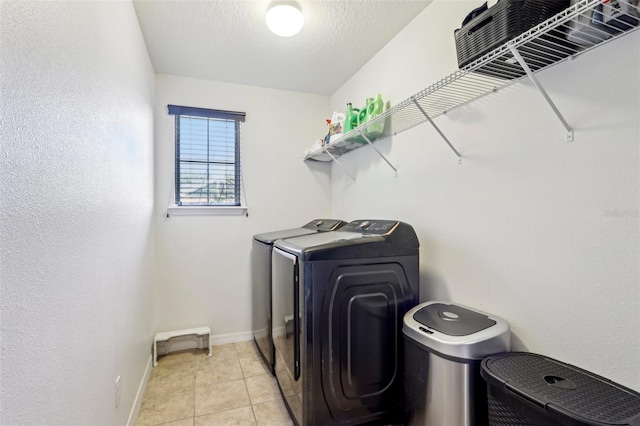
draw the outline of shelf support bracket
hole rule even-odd
[[[509,44],[508,47],[511,52],[523,69],[536,88],[547,102],[566,130],[565,139],[566,142],[572,142],[574,139],[574,131],[562,115],[545,90],[539,82],[530,68],[517,49],[513,44]]]
[[[358,129],[358,133],[362,136],[369,145],[369,146],[373,148],[378,155],[393,169],[396,177],[397,177],[397,170],[383,154],[375,147],[371,141],[362,131],[362,130]]]
[[[338,166],[351,178],[354,183],[356,182],[356,180],[344,167],[329,151],[328,149],[327,151],[325,151]]]
[[[444,134],[434,122],[431,118],[424,110],[414,97],[410,98],[416,106],[442,138],[453,152],[454,152],[458,160],[458,164],[462,164],[462,158],[460,154]]]

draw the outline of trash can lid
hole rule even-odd
[[[414,340],[429,350],[439,355],[457,360],[479,360],[488,355],[508,351],[510,347],[510,335],[509,324],[499,317],[456,304],[445,302],[433,301],[418,305],[405,314],[403,322],[403,331],[406,336]]]
[[[491,387],[496,387],[519,402],[534,407],[542,414],[563,424],[571,420],[571,424],[608,425],[640,425],[640,393],[634,391],[595,374],[565,363],[537,354],[522,352],[514,352],[489,356],[481,362],[481,375]]]
[[[454,304],[437,303],[433,303],[423,307],[414,313],[413,318],[420,323],[448,335],[457,336],[466,336],[488,328],[496,324],[496,321],[489,318],[489,316]]]

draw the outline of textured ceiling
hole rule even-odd
[[[133,4],[156,72],[190,77],[326,95],[333,93],[429,4],[431,0],[299,0],[305,14],[305,25],[300,33],[290,38],[280,38],[267,29],[264,17],[269,0],[134,0]]]

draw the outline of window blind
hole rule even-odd
[[[179,206],[241,206],[240,123],[245,121],[245,113],[190,107],[168,105],[169,114],[175,115],[175,203]]]

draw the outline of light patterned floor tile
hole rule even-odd
[[[166,355],[158,356],[157,361],[159,365],[153,368],[160,368],[163,370],[167,370],[192,371],[196,369],[198,365],[200,357],[200,353],[193,349],[183,351],[170,353]]]
[[[193,418],[194,414],[194,407],[195,389],[192,387],[163,391],[157,390],[145,394],[137,421],[135,425],[155,425],[188,418]]]
[[[195,426],[217,426],[221,425],[230,426],[245,426],[256,425],[256,423],[252,408],[248,405],[247,407],[243,407],[195,417]]]
[[[218,345],[212,347],[212,357],[215,361],[215,359],[219,359],[238,358],[238,352],[236,351],[236,347],[234,343],[230,343],[232,344]]]
[[[146,393],[149,394],[183,388],[192,388],[195,384],[195,372],[190,371],[181,371],[177,368],[169,369],[159,368],[157,367],[152,370],[147,387]]]
[[[253,405],[264,402],[277,400],[281,398],[276,380],[273,376],[265,375],[258,375],[246,379],[246,383],[250,399]]]
[[[271,401],[254,405],[253,408],[257,423],[258,426],[285,426],[294,425],[282,400],[277,401]]]
[[[243,379],[243,375],[239,360],[236,358],[229,358],[227,359],[217,359],[206,363],[204,362],[200,364],[200,368],[196,373],[196,384],[211,384],[242,379]]]
[[[234,343],[235,348],[237,353],[241,356],[246,355],[258,355],[258,350],[256,344],[253,340],[248,341]]]
[[[269,369],[262,360],[257,354],[241,354],[239,358],[244,378],[260,375],[271,375],[271,371]]]
[[[194,418],[190,417],[190,418],[185,419],[167,423],[163,423],[162,426],[194,426]]]
[[[249,398],[244,380],[231,381],[213,384],[196,384],[195,413],[197,416],[250,405]]]

